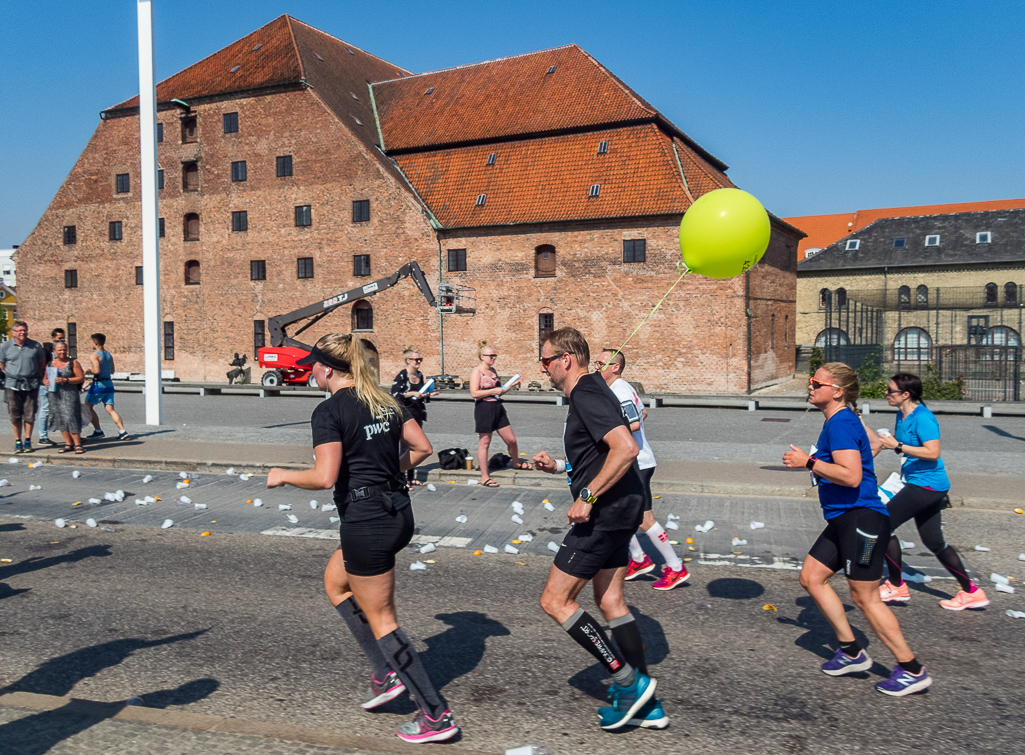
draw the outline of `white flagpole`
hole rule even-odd
[[[146,425],[161,425],[162,392],[161,387],[161,337],[158,220],[156,123],[156,101],[151,0],[137,0],[138,22],[139,80],[140,87],[139,107],[141,175],[144,324],[144,348]]]

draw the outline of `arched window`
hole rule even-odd
[[[195,213],[189,213],[184,216],[183,225],[183,237],[185,241],[194,241],[199,239],[199,215]]]
[[[1004,306],[1016,306],[1018,303],[1018,289],[1016,284],[1012,282],[1007,282],[1004,287]]]
[[[845,346],[849,345],[849,338],[847,334],[844,330],[837,328],[828,328],[821,331],[816,338],[815,342],[815,346],[822,348],[828,346]]]
[[[183,191],[190,192],[199,190],[199,170],[198,163],[194,162],[183,163],[182,172],[182,185]]]
[[[919,285],[916,290],[916,295],[915,304],[916,308],[927,308],[929,304],[929,300],[928,287],[925,285]]]
[[[927,331],[917,327],[911,327],[900,330],[894,340],[894,359],[901,361],[930,361],[932,341]]]
[[[555,247],[551,245],[542,245],[535,248],[535,277],[552,276],[556,275],[556,254]]]
[[[911,307],[911,292],[909,286],[904,285],[899,287],[898,292],[898,307],[902,309]]]
[[[181,124],[181,139],[182,143],[190,143],[198,141],[197,119],[194,117],[187,117],[182,119]]]
[[[351,328],[354,331],[365,331],[373,329],[373,309],[371,303],[365,300],[361,300],[354,303],[352,307]]]
[[[819,309],[826,309],[829,305],[831,298],[831,293],[830,289],[826,288],[821,288],[819,294]]]
[[[199,285],[201,281],[200,278],[200,263],[196,260],[188,260],[185,264],[184,270],[185,284],[188,285]]]
[[[985,285],[985,297],[984,302],[986,306],[995,306],[997,303],[997,285],[991,282]]]
[[[836,307],[841,310],[847,306],[847,293],[845,288],[838,288],[835,293]]]
[[[1021,339],[1019,333],[1011,327],[999,325],[988,329],[982,340],[982,345],[987,346],[1002,346],[1017,347],[1021,346]]]

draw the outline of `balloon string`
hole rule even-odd
[[[669,295],[689,271],[685,266],[679,277],[664,295],[635,329],[607,361],[602,370],[603,372],[613,360],[631,340],[643,326],[655,313]]]

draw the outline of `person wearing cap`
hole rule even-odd
[[[340,545],[327,564],[324,579],[327,594],[371,663],[371,687],[360,706],[369,711],[409,691],[420,707],[413,721],[400,725],[397,737],[415,743],[447,740],[459,734],[450,709],[431,681],[413,645],[399,625],[394,600],[396,555],[411,542],[415,525],[409,496],[402,473],[427,459],[434,450],[419,425],[395,398],[381,389],[368,347],[352,335],[332,334],[321,338],[306,357],[296,363],[311,366],[318,388],[332,394],[315,408],[311,420],[315,460],[314,469],[300,471],[271,468],[267,482],[268,489],[288,485],[309,490],[333,489],[340,520]]]

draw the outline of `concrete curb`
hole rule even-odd
[[[404,755],[423,751],[422,747],[404,742],[371,736],[366,737],[328,730],[291,725],[217,716],[172,709],[158,709],[139,706],[128,706],[121,702],[108,703],[79,699],[68,696],[61,697],[24,692],[14,692],[0,696],[0,706],[40,711],[64,710],[68,714],[99,716],[110,720],[139,723],[209,732],[250,736],[386,755]],[[456,743],[445,747],[446,752],[479,753],[485,752],[476,748],[470,749]]]
[[[157,459],[92,455],[73,455],[49,453],[34,453],[32,457],[22,456],[22,460],[34,462],[43,461],[48,465],[59,466],[134,469],[142,471],[167,470],[218,474],[232,467],[239,473],[266,475],[272,467],[297,470],[310,468],[308,464],[216,461],[200,461],[185,459]],[[652,492],[722,496],[803,498],[817,501],[817,493],[813,487],[800,485],[735,483],[720,481],[681,481],[663,480],[652,482]],[[556,488],[564,484],[564,476],[531,471],[519,471],[506,469],[491,473],[491,477],[503,487],[528,488]],[[988,510],[1011,510],[1022,505],[1020,499],[1001,499],[951,496],[952,506]],[[466,486],[468,480],[480,478],[480,472],[475,470],[444,470],[436,468],[427,470],[426,481],[445,485],[451,480]]]

